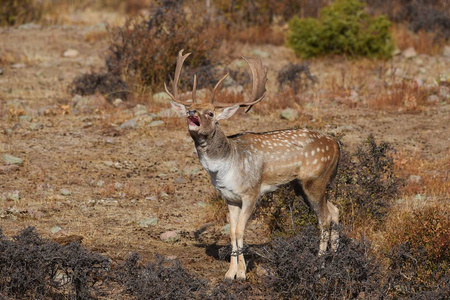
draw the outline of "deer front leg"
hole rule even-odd
[[[236,229],[236,234],[238,254],[238,268],[236,276],[237,280],[246,280],[246,265],[243,252],[244,248],[243,238],[246,225],[254,209],[256,202],[256,198],[252,198],[254,197],[246,199],[244,198]]]
[[[232,249],[229,268],[225,275],[225,280],[234,280],[235,277],[238,271],[238,246],[236,236],[236,229],[239,217],[241,210],[240,206],[228,203],[228,207],[230,215],[230,239]]]

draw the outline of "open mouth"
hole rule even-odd
[[[188,117],[189,123],[189,125],[193,125],[200,126],[200,122],[198,117],[196,116],[190,116]]]

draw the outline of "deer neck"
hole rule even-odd
[[[217,171],[216,168],[211,166],[220,164],[221,162],[225,162],[230,155],[232,155],[232,151],[233,147],[231,142],[226,136],[218,124],[216,124],[214,132],[207,134],[203,134],[199,133],[191,135],[195,143],[195,145],[200,161],[203,166],[207,171],[212,172]]]

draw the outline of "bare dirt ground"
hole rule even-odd
[[[23,165],[17,171],[4,169],[0,174],[0,224],[5,234],[11,236],[28,226],[35,226],[39,234],[52,239],[82,239],[82,243],[89,249],[103,254],[115,261],[121,261],[128,253],[136,251],[149,261],[156,252],[168,256],[176,256],[188,270],[214,280],[221,279],[227,268],[227,262],[217,259],[217,245],[227,245],[228,239],[223,222],[216,222],[209,204],[214,193],[206,173],[200,166],[184,122],[175,117],[159,117],[165,125],[152,127],[139,125],[128,129],[120,129],[120,125],[137,114],[135,103],[116,107],[99,99],[90,112],[76,112],[67,88],[76,75],[104,68],[104,54],[108,46],[106,38],[89,40],[91,27],[75,26],[56,26],[47,28],[0,29],[0,51],[4,64],[0,82],[0,155],[9,154],[24,159]],[[311,71],[321,81],[311,92],[311,101],[297,108],[301,111],[299,119],[293,122],[280,119],[278,111],[253,111],[248,115],[239,114],[221,125],[229,135],[244,131],[265,131],[286,128],[308,126],[328,133],[345,134],[343,141],[351,150],[372,132],[378,141],[391,142],[398,151],[432,160],[447,161],[450,154],[450,107],[448,99],[439,98],[438,103],[410,113],[406,112],[380,110],[352,104],[351,95],[345,93],[335,97],[323,92],[334,84],[339,90],[339,84],[365,86],[368,91],[379,88],[379,72],[401,69],[403,76],[422,76],[427,83],[450,71],[450,57],[420,57],[408,60],[398,57],[387,63],[361,60],[353,61],[339,58],[319,59],[310,62]],[[285,47],[237,45],[232,55],[250,55],[258,50],[269,70],[269,94],[266,107],[282,94],[277,93],[276,74],[287,62],[297,60]],[[247,230],[246,243],[251,244],[266,242],[268,238],[260,238],[266,227],[257,220],[253,220]],[[162,242],[159,235],[170,230],[179,230],[179,242],[171,243]],[[152,113],[169,108],[169,103],[156,103],[150,99],[143,104]],[[80,52],[76,57],[64,57],[63,52],[70,48]],[[152,217],[158,219],[156,225],[143,225],[142,221]],[[360,102],[371,97],[363,92],[359,95]],[[19,200],[7,196],[18,192]],[[19,118],[25,114],[31,118]]]

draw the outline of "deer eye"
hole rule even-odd
[[[208,112],[208,114],[207,112],[208,116],[213,117],[214,115],[214,113],[212,112]]]

